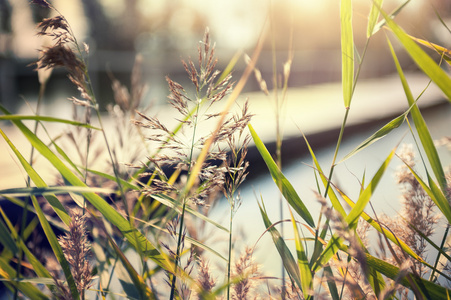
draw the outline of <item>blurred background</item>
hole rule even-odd
[[[90,46],[89,68],[95,92],[103,105],[112,101],[111,80],[106,73],[110,72],[127,86],[136,53],[142,54],[144,58],[144,78],[149,87],[145,104],[164,102],[168,93],[165,76],[170,75],[173,80],[183,83],[186,77],[180,59],[195,58],[197,46],[207,26],[216,45],[221,70],[238,50],[250,55],[267,21],[269,30],[258,66],[271,89],[273,69],[273,52],[277,60],[277,69],[281,72],[283,62],[287,61],[291,33],[294,57],[289,86],[296,87],[327,82],[340,81],[341,71],[339,0],[288,0],[272,1],[250,0],[217,0],[213,1],[197,0],[49,0],[68,20],[79,42],[85,42]],[[30,5],[29,0],[0,0],[0,101],[10,109],[16,110],[25,100],[33,102],[37,96],[39,87],[36,73],[30,63],[36,61],[39,49],[44,46],[42,38],[36,36],[36,24],[44,18],[56,14],[37,5]],[[395,20],[410,34],[448,47],[451,37],[435,15],[437,11],[445,22],[451,13],[451,2],[447,0],[415,0],[407,4]],[[384,34],[378,34],[372,39],[362,71],[361,78],[377,77],[392,73],[394,67],[386,45]],[[62,101],[76,92],[63,70],[56,70],[52,76],[47,93],[46,102]],[[355,0],[354,5],[354,31],[357,48],[361,53],[365,42],[367,18],[371,5],[371,0]],[[389,13],[405,1],[391,0],[384,3],[384,9]],[[241,58],[236,67],[235,76],[236,81],[246,64]],[[258,90],[255,80],[250,80],[245,91]],[[400,53],[400,59],[406,67],[411,62]]]

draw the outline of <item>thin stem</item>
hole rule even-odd
[[[182,238],[183,233],[184,217],[187,199],[187,195],[182,195],[183,199],[182,211],[180,217],[180,222],[178,238],[177,245],[177,249],[174,269],[174,273],[172,278],[170,300],[174,299],[174,297],[176,286],[176,276],[180,261],[180,257]],[[196,106],[196,113],[194,117],[193,137],[192,137],[190,153],[188,163],[189,161],[188,172],[188,176],[190,176],[191,170],[191,166],[193,159],[194,146],[195,142],[196,132],[198,120],[198,116],[201,103],[201,101],[197,101]],[[199,96],[197,99],[201,99]]]
[[[28,216],[28,207],[30,198],[26,197],[24,204],[24,207],[22,213],[22,218],[19,237],[20,240],[24,240],[24,236],[23,236],[26,225],[26,223]],[[36,116],[39,116],[40,111],[42,103],[42,100],[44,96],[47,81],[45,80],[40,84],[40,88],[37,102],[36,113],[35,111]],[[20,247],[17,256],[17,260],[18,260],[16,273],[18,278],[19,278],[21,270],[22,262],[22,258],[23,252]],[[35,149],[32,145],[31,149],[29,163],[31,167],[33,165],[34,151]],[[39,122],[37,119],[34,126],[34,134],[36,135],[37,133]],[[16,287],[14,290],[14,299],[18,299],[18,290]],[[31,179],[29,175],[27,175],[27,186],[30,187],[31,185]]]
[[[228,258],[228,262],[227,281],[227,300],[231,299],[230,298],[230,287],[231,267],[231,263],[232,243],[232,233],[233,215],[234,205],[232,201],[231,208],[230,216],[229,233]]]
[[[182,235],[184,223],[184,217],[186,205],[186,201],[184,199],[183,203],[182,210],[180,217],[179,231],[177,245],[176,259],[175,262],[174,273],[172,278],[170,300],[174,299],[175,293],[176,287],[175,289],[176,281],[176,275],[179,263],[180,263],[180,256],[182,239]]]

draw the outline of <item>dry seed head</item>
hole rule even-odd
[[[32,0],[31,2],[32,4],[36,4],[46,8],[52,8],[50,4],[45,0]]]

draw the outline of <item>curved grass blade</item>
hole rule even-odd
[[[421,48],[418,44],[409,37],[400,26],[395,23],[383,10],[380,10],[385,20],[387,25],[392,31],[408,53],[422,71],[440,88],[447,97],[451,103],[451,80],[444,70],[424,51]]]
[[[362,211],[361,217],[380,233],[394,243],[399,246],[402,250],[413,258],[423,263],[427,263],[417,254],[403,241],[394,235],[392,231],[386,229],[380,225],[377,221],[372,218],[366,213]],[[342,197],[348,204],[352,209],[356,204],[344,193],[336,187],[335,187]]]
[[[283,238],[278,231],[273,225],[273,224],[269,219],[266,210],[264,206],[263,199],[261,205],[258,200],[258,203],[265,227],[266,227],[270,234],[282,260],[284,266],[291,279],[297,284],[300,289],[302,289],[301,277],[300,276],[299,269],[292,255]]]
[[[277,165],[272,158],[267,149],[249,122],[248,126],[255,144],[259,152],[266,164],[274,181],[287,201],[290,205],[307,223],[310,227],[316,227],[312,217],[310,213],[298,195],[289,181],[285,177],[279,169]]]
[[[11,141],[0,128],[0,133],[8,144],[24,168],[30,178],[35,184],[38,188],[39,187],[43,188],[48,187],[44,181],[34,169],[22,155],[19,151]],[[61,220],[68,226],[70,222],[70,217],[65,209],[59,200],[55,195],[48,195],[44,198],[46,198],[48,202],[52,207]]]
[[[409,0],[408,0],[403,3],[399,5],[395,10],[390,13],[389,17],[392,19],[401,12],[404,7],[411,1]],[[381,21],[377,23],[377,24],[374,28],[372,34],[373,35],[381,29],[386,23],[385,19],[382,19]],[[373,7],[376,7],[379,11],[381,7],[381,5],[378,5],[376,1],[379,1],[377,0],[373,0]]]
[[[119,213],[105,201],[105,200],[95,193],[89,192],[84,192],[83,195],[105,218],[119,229],[138,252],[140,251],[150,258],[166,270],[171,271],[172,267],[146,237],[135,228]],[[22,132],[29,141],[33,147],[41,153],[60,173],[70,184],[74,186],[87,187],[85,183],[78,178],[45,144],[19,120],[13,120],[13,122]],[[1,105],[0,110],[5,110]]]
[[[409,109],[401,115],[392,120],[386,124],[372,135],[369,137],[349,153],[342,159],[338,162],[338,164],[343,162],[351,157],[357,153],[368,147],[380,139],[384,137],[390,133],[393,130],[397,128],[402,125],[406,117],[410,111],[410,109]]]
[[[382,7],[382,4],[383,0],[374,0],[369,14],[367,30],[367,38],[371,37],[375,32],[374,30],[378,19],[380,14],[379,9],[378,7]]]
[[[18,253],[18,247],[20,247],[33,267],[34,272],[41,277],[45,277],[50,278],[51,276],[47,270],[28,248],[22,239],[19,240],[19,235],[15,228],[6,215],[0,206],[0,213],[8,226],[9,230],[4,226],[3,222],[0,222],[0,234],[3,238],[5,235],[7,239],[12,239],[13,245],[10,244],[11,240],[9,240],[9,244],[5,244],[2,242],[3,245],[9,248],[12,253]],[[15,242],[13,241],[17,241],[17,245]]]
[[[158,194],[150,196],[164,205],[171,208],[175,210],[176,212],[181,213],[181,209],[179,203],[177,203],[177,201],[166,195]],[[226,232],[230,231],[226,228],[207,217],[203,214],[187,206],[186,205],[185,210],[191,214],[205,221]]]
[[[145,283],[142,277],[138,274],[125,255],[121,250],[116,243],[112,238],[103,225],[103,223],[95,217],[92,218],[97,224],[103,231],[114,251],[119,258],[122,264],[126,270],[132,281],[133,282],[134,290],[138,292],[141,299],[156,299],[153,293],[150,289]],[[91,214],[92,216],[96,216],[92,213]]]
[[[418,107],[416,104],[411,91],[398,60],[395,52],[389,40],[387,39],[390,50],[392,55],[408,101],[409,105],[412,106],[411,111],[411,115],[413,120],[423,147],[435,176],[438,181],[442,191],[446,191],[447,185],[445,174],[443,170],[442,165],[430,133]],[[435,65],[443,75],[437,74],[437,76],[441,76],[444,81],[443,84],[450,84],[446,87],[449,91],[448,100],[451,101],[451,80],[448,76],[439,66]],[[408,37],[405,37],[416,47],[422,51],[417,44]],[[425,72],[432,80],[438,84],[431,75]],[[434,63],[431,58],[424,53],[432,63]]]
[[[395,147],[390,153],[386,159],[382,164],[368,185],[359,196],[358,200],[345,219],[346,225],[347,223],[348,230],[352,230],[357,224],[357,220],[362,214],[364,209],[368,203],[381,178],[388,166],[395,153],[396,149]],[[327,245],[323,251],[318,259],[314,264],[311,271],[315,272],[321,267],[325,265],[332,257],[343,245],[343,239],[335,234],[334,234],[329,241]]]
[[[301,286],[302,292],[303,290],[304,299],[311,299],[311,292],[313,287],[312,274],[310,268],[308,259],[303,245],[301,239],[297,224],[294,218],[292,211],[290,209],[291,220],[293,225],[295,241],[297,257],[299,271],[300,275]]]
[[[416,284],[416,288],[419,288],[425,295],[427,299],[447,299],[447,295],[451,294],[451,290],[445,288],[439,285],[415,275],[411,273],[409,273],[399,282],[404,286],[412,290],[412,285],[407,278],[408,275],[412,281]],[[399,268],[388,263],[384,261],[366,253],[366,263],[379,272],[391,279],[396,280],[400,272]]]
[[[6,115],[2,115],[0,116],[0,120],[8,120],[13,121],[17,120],[21,121],[24,120],[32,120],[39,121],[54,122],[67,124],[91,129],[96,130],[102,130],[89,124],[70,120],[51,117],[46,116],[24,115],[14,115],[8,114]]]
[[[10,266],[8,261],[7,261],[2,257],[0,257],[0,276],[6,280],[1,280],[14,286],[24,294],[27,298],[32,300],[37,299],[37,300],[42,299],[47,299],[49,298],[45,295],[37,288],[28,282],[20,282],[16,281],[17,275],[15,269]]]
[[[344,103],[346,108],[350,107],[352,97],[354,81],[354,43],[353,39],[352,16],[352,0],[341,0],[340,12],[341,30],[341,41],[342,63],[342,81],[343,95]]]
[[[46,218],[35,196],[31,196],[32,202],[35,209],[41,225],[53,251],[64,272],[73,299],[79,299],[79,294],[73,277],[70,268],[69,264],[66,259],[56,236]]]

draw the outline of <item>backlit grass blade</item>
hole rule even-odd
[[[354,43],[353,39],[352,16],[352,0],[341,0],[340,12],[341,30],[341,41],[342,63],[342,81],[343,95],[344,103],[346,108],[350,107],[352,97],[354,81]]]
[[[412,106],[411,111],[411,115],[423,147],[435,176],[439,183],[441,189],[445,191],[447,187],[446,177],[442,167],[442,165],[430,133],[418,107],[416,104],[411,91],[398,60],[395,52],[389,40],[387,39],[398,73],[402,83],[407,100],[410,106]],[[448,88],[451,96],[451,81],[446,73],[437,66],[443,74],[447,81],[449,81],[450,86],[446,87]],[[421,50],[417,44],[407,37],[408,40]],[[434,82],[434,79],[428,74],[428,75]],[[424,54],[435,64],[425,53]],[[449,98],[450,102],[451,98]]]
[[[127,272],[133,282],[134,290],[137,291],[141,299],[155,299],[154,295],[150,289],[145,283],[142,277],[138,274],[125,255],[118,246],[104,227],[100,220],[95,217],[91,219],[93,219],[103,231],[115,253],[120,260]]]
[[[151,197],[164,205],[173,209],[179,213],[181,212],[181,208],[180,205],[178,205],[177,201],[166,195],[152,195]],[[185,210],[191,214],[205,221],[226,232],[230,231],[229,230],[218,223],[205,216],[205,215],[187,206]]]
[[[32,202],[35,209],[41,225],[45,234],[56,257],[63,271],[67,281],[67,283],[71,292],[73,299],[79,299],[79,294],[73,277],[70,268],[69,264],[65,257],[62,249],[55,234],[52,229],[45,216],[35,196],[31,196]]]
[[[393,19],[395,16],[399,14],[402,10],[410,1],[411,0],[408,0],[401,4],[395,9],[390,13],[389,17]],[[377,32],[384,26],[386,22],[385,19],[382,19],[381,21],[376,24],[373,30],[372,35],[373,35]],[[373,3],[373,7],[380,9],[381,6],[378,6],[377,1],[379,0],[374,0]]]
[[[40,277],[50,278],[51,276],[47,270],[42,264],[34,255],[25,244],[23,240],[19,239],[19,235],[7,216],[4,212],[0,206],[0,212],[8,227],[8,229],[4,226],[3,222],[0,222],[0,235],[3,236],[7,235],[9,239],[13,239],[13,245],[11,248],[11,244],[2,244],[10,249],[12,253],[18,253],[18,247],[20,247],[30,263],[33,267],[33,271]],[[14,243],[14,240],[17,241],[17,244]],[[28,236],[25,233],[24,236]]]
[[[310,145],[305,135],[302,133],[303,136],[313,161],[323,183],[324,187],[326,187],[329,185],[329,181],[327,177],[325,176],[313,150]],[[340,202],[338,198],[332,189],[328,189],[327,194],[328,195],[332,205],[335,210],[340,213],[340,214],[344,219],[347,215],[347,214]]]
[[[293,225],[295,241],[297,257],[298,264],[300,276],[301,285],[303,293],[305,299],[311,299],[311,292],[313,288],[312,274],[310,268],[308,259],[303,245],[301,239],[297,224],[290,209],[291,220]]]
[[[30,283],[26,282],[18,282],[14,280],[17,278],[16,270],[10,266],[8,261],[6,261],[4,257],[0,257],[0,277],[5,278],[5,283],[10,284],[15,287],[29,299],[33,300],[36,299],[47,299],[49,298],[45,295],[37,288]]]
[[[171,270],[172,266],[168,264],[165,259],[146,237],[135,228],[118,212],[105,201],[105,200],[95,193],[89,192],[84,192],[83,195],[105,218],[119,229],[133,246],[166,270]],[[13,120],[13,122],[22,132],[34,148],[38,151],[51,163],[70,184],[74,186],[87,187],[85,183],[76,176],[51,150],[32,132],[19,120]],[[0,109],[3,110],[3,109],[0,105]]]
[[[384,17],[387,25],[392,31],[401,43],[407,52],[423,72],[440,88],[447,97],[451,103],[451,80],[444,70],[414,41],[406,34],[402,28],[398,25],[381,9],[381,13]]]
[[[382,176],[385,172],[395,153],[396,149],[395,147],[389,154],[376,173],[367,187],[363,191],[360,195],[355,205],[351,210],[345,220],[349,227],[353,227],[356,223],[361,214],[368,203]]]
[[[369,201],[381,178],[388,166],[395,153],[396,147],[390,153],[386,159],[382,164],[372,179],[369,184],[363,191],[360,195],[356,203],[349,213],[345,219],[347,226],[348,230],[352,230],[356,225],[358,220]],[[343,244],[343,239],[337,235],[333,235],[317,261],[313,264],[312,271],[315,272],[321,267],[325,265],[339,249]]]
[[[361,217],[367,222],[374,228],[384,236],[397,245],[406,253],[415,259],[425,264],[425,261],[417,254],[403,241],[400,238],[395,236],[391,230],[387,230],[386,228],[381,226],[377,221],[372,218],[366,213],[362,211]],[[342,197],[348,204],[352,209],[356,204],[345,194],[337,188],[338,191]]]
[[[386,124],[372,135],[369,137],[349,153],[342,159],[341,159],[339,163],[341,163],[348,159],[357,153],[368,147],[380,139],[384,137],[390,133],[392,131],[402,125],[408,113],[409,113],[410,109],[409,110],[405,112],[401,115],[392,120]]]
[[[24,168],[30,178],[35,184],[38,188],[39,187],[43,188],[48,187],[44,181],[34,169],[22,155],[19,151],[11,141],[0,128],[0,133],[8,144]],[[68,226],[70,222],[70,217],[65,209],[59,200],[55,195],[46,195],[46,199],[50,205],[51,205],[55,212],[63,222]]]
[[[269,219],[262,200],[262,203],[258,202],[260,210],[265,226],[271,235],[271,236],[279,254],[285,268],[291,279],[297,284],[300,289],[302,289],[301,277],[300,276],[299,269],[292,255],[283,238],[278,231],[273,225],[273,224]]]
[[[21,121],[26,120],[44,121],[49,122],[54,122],[72,125],[96,130],[100,130],[100,128],[95,127],[89,124],[70,120],[51,117],[46,116],[24,115],[14,115],[8,114],[6,115],[0,115],[0,121],[3,120],[8,120],[12,121],[17,120]]]
[[[428,180],[430,187],[426,184],[418,174],[407,164],[406,165],[412,174],[424,190],[437,206],[443,214],[447,220],[450,225],[451,223],[451,208],[449,203],[443,193],[436,184],[430,177],[429,173],[427,173]]]
[[[261,156],[265,162],[274,181],[287,201],[290,205],[311,227],[315,227],[315,224],[311,215],[289,181],[285,177],[278,167],[269,153],[267,149],[249,122],[248,126],[255,144]]]
[[[445,288],[441,286],[430,281],[424,279],[411,273],[407,273],[407,276],[401,279],[400,283],[404,286],[410,289],[412,288],[412,285],[407,278],[408,275],[412,281],[417,287],[421,289],[421,292],[425,294],[426,299],[446,299],[448,294],[451,294],[451,290]],[[390,279],[395,280],[400,272],[399,268],[373,256],[366,253],[366,260],[367,264]]]
[[[382,4],[383,0],[373,0],[373,4],[370,11],[368,19],[367,34],[367,38],[371,37],[374,33],[374,29],[380,14],[379,9],[379,7],[382,7]]]

